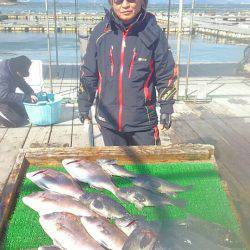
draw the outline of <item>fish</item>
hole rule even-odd
[[[80,186],[74,181],[72,177],[67,174],[51,169],[43,169],[27,173],[25,176],[39,187],[44,190],[52,191],[57,193],[71,196],[77,199],[79,199],[84,193]]]
[[[66,212],[71,213],[77,216],[92,216],[96,214],[86,206],[80,201],[70,196],[58,194],[53,192],[45,191],[41,191],[39,192],[35,192],[29,195],[22,198],[22,201],[28,206],[34,210],[39,213],[40,216],[43,215],[55,212]]]
[[[143,207],[154,206],[158,206],[162,207],[166,205],[172,205],[180,207],[184,207],[186,203],[182,200],[172,200],[168,197],[158,193],[155,193],[137,186],[132,186],[134,187],[128,187],[122,188],[118,191],[117,196],[134,204],[139,210],[143,209]]]
[[[60,250],[62,249],[54,245],[50,246],[41,246],[37,249],[40,250]]]
[[[86,230],[98,243],[107,248],[113,250],[122,250],[123,247],[127,239],[127,237],[116,225],[112,224],[106,219],[102,217],[90,216],[92,217],[81,217],[81,221]]]
[[[111,192],[115,195],[118,190],[118,189],[113,183],[109,175],[102,169],[100,165],[91,162],[87,160],[66,159],[62,161],[62,163],[67,172],[74,178],[82,182],[87,183],[91,186],[100,189],[105,189],[110,191]]]
[[[142,217],[129,216],[127,217],[122,218],[118,219],[115,219],[115,223],[117,227],[121,230],[128,236],[130,236],[136,228],[140,227],[145,228],[149,228],[150,230],[154,230],[155,232],[159,232],[161,228],[161,224],[160,223],[156,221],[150,222],[144,221],[146,220]]]
[[[106,218],[114,219],[115,218],[122,218],[128,216],[128,215],[124,207],[114,200],[108,196],[103,194],[91,192],[89,193],[85,193],[81,198],[82,203],[89,207],[92,210],[98,214]]]
[[[152,250],[156,249],[154,247],[157,242],[158,238],[158,233],[148,227],[137,227],[128,238],[124,245],[122,250]]]
[[[115,222],[116,226],[128,236],[134,231],[141,222],[142,218],[136,218],[133,216],[125,216],[127,217],[119,218],[115,219]]]
[[[99,245],[87,232],[83,226],[79,217],[69,213],[53,213],[44,215],[39,218],[39,221],[43,229],[53,241],[55,245],[62,249],[73,250],[85,249],[96,250],[103,250],[104,248]]]
[[[192,185],[188,186],[182,186],[175,184],[170,183],[157,177],[145,175],[138,175],[138,176],[132,179],[132,181],[134,184],[134,185],[150,190],[157,191],[157,192],[169,195],[171,194],[175,194],[178,192],[188,191],[188,190],[192,189]]]
[[[137,175],[133,173],[128,171],[123,167],[118,165],[116,161],[114,160],[103,159],[99,159],[95,161],[99,164],[105,172],[112,176],[116,176],[132,178],[133,177],[135,178]]]

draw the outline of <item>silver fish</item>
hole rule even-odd
[[[40,192],[35,192],[29,195],[22,198],[23,202],[30,207],[39,213],[40,217],[42,215],[51,213],[56,212],[66,212],[71,213],[77,216],[92,216],[96,214],[88,208],[80,201],[70,196],[64,195],[59,194],[47,191],[42,191]]]
[[[66,159],[62,161],[62,163],[64,167],[71,176],[79,181],[87,183],[93,187],[101,189],[106,189],[113,193],[115,196],[118,189],[113,183],[111,180],[110,176],[97,164],[86,160]]]
[[[174,194],[178,192],[181,192],[189,190],[193,187],[191,186],[180,186],[176,184],[174,184],[168,183],[168,182],[157,177],[150,176],[146,175],[138,175],[137,177],[133,178],[132,182],[137,186],[153,191],[155,191],[166,194]]]
[[[95,217],[91,216],[93,217],[81,217],[81,221],[85,228],[88,233],[100,244],[109,249],[116,250],[120,250],[124,247],[123,246],[127,239],[127,237],[116,225],[112,224],[106,219],[102,217],[98,216],[99,217]]]
[[[136,177],[137,175],[133,173],[128,171],[123,167],[118,165],[116,161],[114,160],[103,159],[99,159],[96,161],[102,168],[102,169],[110,175],[113,176],[127,177],[131,178],[132,177]]]
[[[141,210],[143,207],[152,206],[159,206],[161,207],[165,205],[172,205],[180,207],[184,207],[185,206],[185,202],[181,200],[172,200],[168,197],[160,194],[159,193],[155,193],[137,186],[132,186],[134,187],[121,188],[117,194],[119,198],[120,197],[134,204],[137,208]]]
[[[63,249],[71,250],[88,249],[95,250],[99,250],[103,249],[86,231],[81,222],[79,217],[69,213],[52,213],[50,214],[44,215],[40,217],[39,221],[41,225],[44,230],[49,236],[53,241],[55,245]]]
[[[44,190],[46,190],[54,192],[71,196],[77,199],[79,199],[83,194],[84,193],[80,186],[68,175],[58,171],[50,169],[43,169],[36,171],[27,173],[26,176],[29,179],[39,187]]]
[[[81,201],[92,210],[98,214],[106,218],[121,218],[127,216],[127,213],[123,206],[118,203],[108,196],[104,195],[105,194],[96,193],[90,192],[92,193],[86,193],[82,196]]]

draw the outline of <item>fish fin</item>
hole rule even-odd
[[[180,208],[184,208],[186,206],[186,202],[185,201],[180,199],[175,199],[177,200],[170,200],[168,203],[168,204],[179,207]]]

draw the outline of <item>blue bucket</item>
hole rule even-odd
[[[55,95],[51,93],[42,92],[38,92],[40,93],[37,93],[38,101],[37,103],[24,103],[25,108],[29,118],[30,122],[35,125],[39,125],[42,126],[54,124],[59,122],[61,113],[62,105],[62,99],[60,95]]]

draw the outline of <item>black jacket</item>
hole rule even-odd
[[[27,84],[25,80],[17,75],[12,73],[9,66],[9,60],[5,60],[0,62],[0,103],[13,104],[21,105],[27,94],[27,96],[29,96],[34,93],[34,92],[31,87]],[[24,93],[25,94],[19,93],[15,93],[17,87],[19,87]]]
[[[80,86],[78,94],[79,113],[87,113],[93,103],[96,91],[97,90],[96,120],[102,126],[119,131],[129,132],[134,131],[140,131],[152,128],[156,126],[158,121],[156,110],[156,88],[159,94],[158,100],[161,106],[161,112],[171,114],[173,110],[174,83],[176,76],[174,72],[175,65],[173,57],[168,45],[165,35],[157,24],[154,15],[142,11],[137,19],[127,28],[118,20],[112,12],[106,13],[105,19],[96,26],[91,35],[81,67],[80,80]]]

